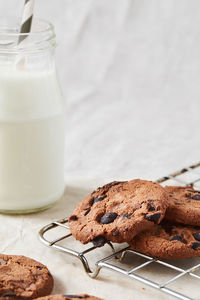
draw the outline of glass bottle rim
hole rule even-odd
[[[27,33],[20,33],[20,18],[12,17],[0,17],[0,53],[20,53],[24,52],[28,53],[41,51],[56,47],[56,38],[54,26],[52,23],[47,20],[39,18],[34,17],[31,32]],[[20,43],[19,40],[23,40]]]

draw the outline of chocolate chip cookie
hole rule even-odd
[[[102,246],[108,241],[117,242],[119,243],[132,240],[133,237],[138,233],[146,229],[150,228],[159,223],[163,218],[168,204],[168,200],[166,192],[159,184],[148,181],[136,179],[128,182],[113,182],[99,188],[80,202],[69,219],[69,226],[73,236],[84,244],[93,241],[94,246],[98,247]]]
[[[45,266],[38,262],[29,258],[23,256],[5,255],[0,254],[0,298],[9,299],[32,299],[37,297],[44,296],[50,294],[53,288],[53,278],[46,266]]]
[[[168,186],[167,186],[166,185],[165,189],[168,194],[169,198],[169,205],[166,211],[166,214],[165,219],[176,222],[191,225],[200,225],[200,191],[195,190],[191,187]]]
[[[64,295],[58,294],[56,295],[51,295],[43,297],[37,298],[37,300],[69,300],[76,299],[93,300],[102,300],[102,299],[92,296],[86,295],[88,294],[80,295]]]
[[[200,256],[200,227],[192,227],[194,226],[176,224],[166,221],[162,221],[160,225],[156,225],[150,230],[140,233],[129,243],[132,248],[137,251],[150,255],[157,257],[164,258],[186,258]]]

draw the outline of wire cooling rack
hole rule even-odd
[[[101,269],[108,269],[119,273],[132,279],[134,279],[163,292],[182,300],[200,300],[200,293],[194,297],[193,288],[189,291],[190,296],[182,292],[182,288],[177,288],[176,284],[179,280],[179,287],[185,285],[189,285],[192,283],[194,287],[198,288],[200,281],[200,258],[179,260],[174,261],[170,260],[161,260],[135,251],[128,246],[123,244],[122,248],[116,251],[115,244],[109,243],[107,244],[109,254],[97,261],[93,265],[93,269],[91,269],[91,261],[86,256],[92,253],[97,257],[96,252],[102,250],[105,246],[101,248],[97,248],[93,246],[84,246],[74,240],[68,226],[68,219],[66,218],[51,223],[42,228],[39,233],[39,238],[45,245],[72,256],[80,260],[85,271],[90,277],[95,278],[99,273]],[[192,186],[197,189],[200,189],[200,162],[196,164],[164,177],[156,181],[162,185],[173,185]],[[54,229],[60,229],[64,230],[64,234],[58,236],[58,233],[50,238],[47,237],[48,233],[52,233]],[[129,258],[129,264],[125,263],[125,258]],[[167,272],[168,278],[163,277],[161,276]],[[68,246],[62,244],[68,240]],[[146,275],[151,274],[150,278]],[[146,271],[149,267],[149,273]]]

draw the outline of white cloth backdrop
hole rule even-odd
[[[36,6],[35,15],[52,21],[56,28],[58,44],[57,53],[57,63],[64,94],[68,105],[66,144],[66,158],[65,171],[68,182],[78,186],[77,181],[87,190],[91,189],[88,179],[95,180],[96,183],[107,180],[140,177],[154,179],[197,161],[200,159],[200,140],[199,136],[200,102],[200,1],[196,0],[49,0],[36,0]],[[20,15],[23,1],[19,0],[0,0],[0,15]],[[92,290],[104,297],[109,295],[101,289],[101,283],[95,282]],[[145,299],[141,289],[137,286],[134,299]],[[123,291],[119,289],[118,296],[110,295],[107,299],[121,299]],[[63,216],[63,208],[54,216],[54,209],[48,218]],[[1,217],[3,222],[11,221],[8,217]],[[126,299],[133,299],[130,292],[126,294]],[[22,219],[12,218],[14,224]],[[35,258],[40,258],[39,251],[35,253]],[[47,213],[44,221],[48,222]],[[43,247],[38,244],[39,250]],[[24,253],[29,253],[27,248]],[[70,186],[66,193],[70,192]],[[25,220],[31,220],[31,216]],[[149,293],[146,299],[150,299]],[[38,222],[36,228],[40,227]]]

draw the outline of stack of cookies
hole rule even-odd
[[[69,219],[69,224],[72,235],[84,244],[91,242],[97,247],[100,247],[109,241],[117,243],[127,242],[133,249],[152,256],[163,258],[184,258],[200,256],[200,192],[190,187],[169,186],[165,187],[150,181],[136,179],[124,182],[113,182],[99,188],[80,202]]]

